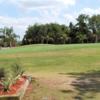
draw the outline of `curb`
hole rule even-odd
[[[30,83],[32,79],[33,78],[29,77],[28,78],[24,84],[17,92],[15,95],[6,95],[0,96],[0,100],[22,100],[23,97],[26,91],[28,86]]]

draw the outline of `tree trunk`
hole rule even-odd
[[[99,42],[98,41],[98,36],[96,34],[95,39],[95,43]]]
[[[12,47],[12,42],[10,40],[10,47]]]

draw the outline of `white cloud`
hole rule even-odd
[[[57,6],[61,6],[65,5],[66,7],[70,5],[74,5],[76,1],[77,0],[8,0],[9,2],[14,4],[20,7],[27,9],[41,8],[48,8]]]
[[[39,19],[35,17],[34,18],[30,17],[16,18],[4,16],[0,16],[0,27],[4,27],[5,26],[9,27],[13,26],[14,29],[16,33],[17,34],[21,36],[21,40],[22,38],[25,33],[25,31],[29,24],[30,25],[34,24],[35,21],[36,23]]]
[[[63,14],[64,19],[65,19],[67,24],[69,24],[71,22],[76,23],[76,19],[75,21],[76,17],[76,15],[72,14],[74,15],[70,14],[65,14],[64,16]]]
[[[95,14],[100,14],[100,8],[97,9],[85,8],[83,9],[78,13],[81,14],[86,14],[91,16]]]
[[[33,24],[33,23],[38,21],[38,18],[34,17],[35,18],[30,17],[16,18],[10,17],[0,16],[0,24],[3,26],[8,26],[21,27],[26,27],[31,24]]]

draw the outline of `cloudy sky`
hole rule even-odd
[[[15,33],[20,35],[22,40],[25,33],[25,31],[29,25],[33,25],[35,23],[45,23],[56,22],[60,24],[64,24],[68,25],[70,21],[74,22],[75,24],[75,19],[78,15],[82,13],[89,14],[90,16],[94,14],[100,14],[100,0],[0,0],[0,27],[9,26],[13,26]]]

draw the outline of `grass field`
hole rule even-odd
[[[28,71],[41,72],[58,72],[56,73],[63,72],[67,72],[65,73],[74,72],[84,72],[94,70],[99,70],[100,68],[100,44],[86,44],[82,45],[80,44],[78,45],[33,45],[21,47],[9,49],[6,49],[0,50],[0,65],[2,66],[9,67],[9,65],[16,62],[20,62]]]
[[[70,100],[100,100],[100,73],[99,75],[100,67],[100,44],[78,44],[74,45],[36,45],[25,46],[8,49],[4,49],[0,50],[0,67],[6,67],[7,69],[14,63],[20,63],[25,69],[27,73],[31,74],[35,77],[37,78],[37,82],[33,84],[37,86],[35,86],[35,93],[33,90],[31,94],[30,92],[31,97],[30,96],[31,99],[28,98],[27,100],[33,100],[32,97],[35,100],[67,100],[67,98]],[[37,85],[35,84],[39,84],[39,86]]]

